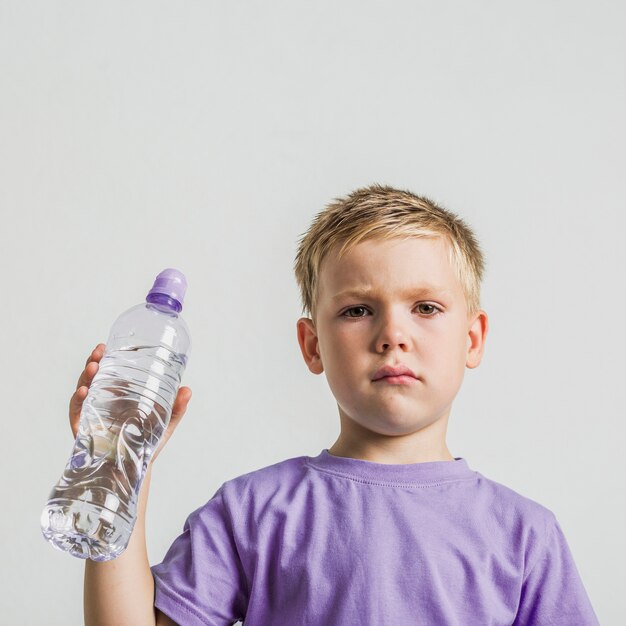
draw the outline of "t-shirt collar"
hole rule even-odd
[[[307,457],[307,464],[313,468],[369,483],[425,486],[474,477],[476,473],[470,469],[466,460],[460,456],[452,461],[440,461],[403,464],[387,464],[352,458],[332,455],[327,449],[323,449],[317,457]]]

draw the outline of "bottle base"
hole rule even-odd
[[[134,525],[119,515],[105,508],[89,502],[68,500],[53,500],[47,504],[42,513],[41,526],[44,537],[53,547],[79,558],[97,561],[107,561],[117,558],[126,548]]]

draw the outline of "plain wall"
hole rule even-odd
[[[487,264],[482,303],[490,323],[483,363],[467,373],[450,418],[448,446],[454,456],[466,458],[470,467],[551,509],[561,524],[600,623],[617,626],[626,620],[622,565],[626,557],[623,447],[625,440],[625,165],[626,49],[624,4],[615,2],[379,1],[179,1],[93,2],[0,0],[0,256],[3,288],[1,377],[4,394],[2,489],[7,506],[0,519],[4,550],[0,587],[3,624],[81,624],[83,562],[53,549],[42,537],[38,521],[48,493],[61,474],[73,443],[67,419],[68,403],[90,350],[105,338],[118,313],[143,300],[156,274],[167,266],[182,269],[190,283],[184,311],[194,344],[183,382],[194,390],[189,410],[154,467],[147,526],[150,563],[159,562],[191,511],[207,501],[224,481],[290,457],[317,454],[334,443],[340,429],[337,408],[324,377],[308,372],[295,337],[301,302],[292,269],[298,239],[324,204],[361,186],[381,182],[427,195],[468,221],[485,249]]]

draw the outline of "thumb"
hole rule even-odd
[[[190,399],[192,395],[191,389],[188,387],[181,387],[178,391],[175,401],[173,405],[170,420],[167,428],[158,447],[155,451],[152,457],[152,461],[154,461],[175,430],[186,411]]]
[[[182,418],[186,411],[187,407],[192,395],[192,390],[188,387],[181,387],[178,392],[172,408],[172,412],[170,420],[170,424],[174,423],[172,429],[173,430]]]

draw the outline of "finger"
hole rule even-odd
[[[76,387],[76,391],[81,387],[85,386],[89,387],[95,375],[99,368],[98,362],[92,361],[87,364],[87,365],[81,374],[77,382]]]
[[[185,386],[180,388],[177,394],[172,410],[172,419],[178,419],[182,417],[186,411],[188,403],[191,398],[192,394],[191,388]]]
[[[106,344],[100,342],[92,351],[85,363],[85,367],[92,361],[99,361],[102,357]]]
[[[72,430],[75,436],[78,427],[83,403],[88,393],[88,388],[85,386],[81,386],[72,396],[69,405],[69,419]]]
[[[85,368],[79,377],[76,387],[77,391],[82,385],[90,386],[93,378],[99,367],[98,365],[104,354],[106,345],[100,342],[94,349],[86,361]],[[94,367],[92,363],[97,363]]]

